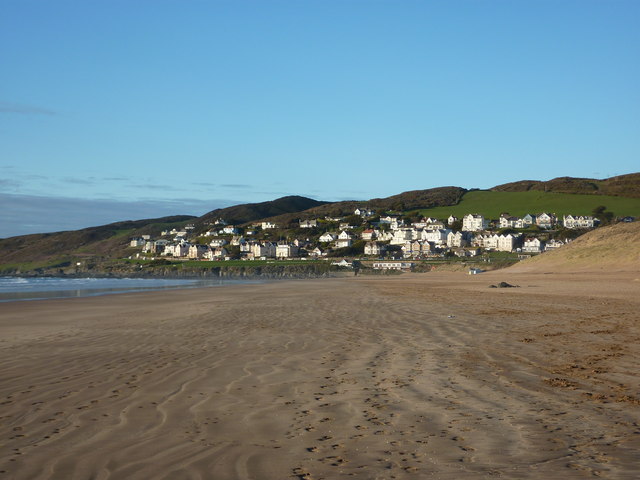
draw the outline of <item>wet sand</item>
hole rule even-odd
[[[470,276],[456,272],[296,281],[86,298],[0,304],[0,479],[235,479],[432,478],[443,479],[636,478],[640,468],[640,274],[511,274],[506,271]],[[488,288],[504,280],[520,288]]]

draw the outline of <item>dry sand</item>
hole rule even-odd
[[[638,382],[640,274],[515,274],[504,271],[472,276],[455,273],[410,274],[394,277],[311,280],[89,298],[0,304],[0,479],[328,479],[350,477],[366,479],[417,478],[457,479],[638,478],[640,469],[640,390]],[[503,280],[521,288],[488,289]]]

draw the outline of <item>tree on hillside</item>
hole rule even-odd
[[[605,210],[607,207],[603,205],[593,208],[592,212],[593,216],[598,218],[602,224],[610,224],[615,216],[613,212]]]

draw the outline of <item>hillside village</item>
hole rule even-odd
[[[473,257],[488,252],[517,252],[524,256],[537,254],[560,247],[581,231],[596,228],[601,221],[592,216],[565,215],[560,219],[551,213],[528,214],[520,218],[504,213],[498,219],[490,220],[478,214],[467,214],[461,219],[451,216],[446,219],[406,216],[384,212],[378,216],[373,209],[356,208],[352,215],[344,217],[328,217],[300,220],[294,224],[280,225],[266,220],[242,226],[228,224],[222,217],[203,226],[186,225],[182,230],[163,231],[160,239],[146,235],[131,239],[131,247],[141,248],[138,258],[164,258],[213,261],[237,260],[355,258],[374,260],[373,268],[402,268],[407,266],[397,261],[450,257]],[[575,235],[567,235],[572,230]]]

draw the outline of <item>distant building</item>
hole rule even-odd
[[[364,250],[364,254],[366,255],[375,256],[379,256],[383,253],[385,249],[383,245],[378,243],[379,242],[370,242],[372,241],[365,243]]]
[[[468,214],[463,217],[462,231],[470,231],[472,232],[477,231],[487,230],[489,221],[481,215],[477,214]]]
[[[568,229],[590,229],[595,227],[599,220],[591,216],[582,216],[564,215],[563,218],[563,226]]]
[[[298,247],[292,244],[284,243],[279,243],[276,247],[275,253],[277,258],[291,258],[297,256],[299,251]]]
[[[337,240],[336,241],[336,248],[341,248],[350,247],[352,244],[352,238],[350,234],[343,230],[338,236]]]
[[[415,266],[414,262],[398,261],[379,261],[377,262],[373,262],[373,269],[380,270],[409,270]]]
[[[527,238],[524,242],[522,249],[523,252],[528,253],[541,253],[544,249],[544,242],[537,238]]]
[[[536,217],[536,222],[538,226],[542,229],[550,229],[554,227],[557,223],[557,217],[553,214],[546,213],[542,213]]]
[[[303,220],[299,222],[300,229],[301,228],[312,228],[317,227],[317,220],[313,219],[311,220]]]

